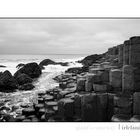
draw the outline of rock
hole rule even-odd
[[[81,113],[82,121],[85,122],[96,122],[97,120],[97,106],[96,101],[97,97],[96,99],[96,94],[94,93],[90,94],[84,94],[86,95],[82,96],[81,103]]]
[[[48,96],[44,96],[44,101],[53,101],[54,99],[54,97],[50,95],[46,95]]]
[[[16,122],[23,122],[21,121],[25,120],[25,116],[23,115],[19,115],[21,116],[16,116],[15,120],[16,118]]]
[[[25,119],[21,122],[31,122],[31,119]]]
[[[29,63],[25,65],[17,71],[14,75],[15,78],[19,76],[19,74],[23,73],[28,75],[29,77],[34,78],[38,78],[41,74],[42,73],[40,68],[38,64],[34,62],[33,63]]]
[[[140,115],[134,115],[130,120],[130,122],[140,122]]]
[[[45,114],[46,111],[45,108],[40,108],[38,112],[38,117],[41,118],[41,116]]]
[[[99,74],[101,78],[102,83],[109,83],[109,70],[105,70],[103,71]]]
[[[66,70],[66,73],[69,73],[80,74],[84,72],[87,72],[88,71],[88,67],[84,67],[86,66],[82,67],[78,67],[68,68],[70,69]]]
[[[131,45],[138,44],[140,44],[140,36],[134,36],[130,38]]]
[[[54,116],[55,115],[55,111],[51,110],[46,110],[45,116],[45,120],[48,120],[49,118]]]
[[[139,48],[140,42],[140,37],[138,36],[134,37],[131,37],[130,40],[130,45],[131,43],[130,48],[129,63],[129,65],[135,66],[140,65],[140,54],[139,56],[140,52],[140,46]]]
[[[13,76],[12,75],[7,69],[6,71],[1,74],[0,77],[0,89],[1,91],[6,90],[13,90],[17,88],[17,83]]]
[[[121,108],[115,107],[114,110],[114,114],[118,114],[131,115],[132,113],[132,108],[130,107]]]
[[[94,63],[96,63],[96,61],[102,58],[102,55],[94,54],[95,55],[91,55],[84,58],[83,60],[79,61],[81,63],[86,66],[90,66]]]
[[[22,63],[19,64],[15,67],[19,69],[21,68],[26,65]]]
[[[58,114],[63,117],[69,118],[73,117],[74,113],[74,100],[67,98],[63,98],[65,99],[61,99],[58,103]]]
[[[45,122],[46,121],[45,117],[45,113],[44,115],[42,115],[40,120],[42,121],[40,122]]]
[[[114,122],[129,122],[131,117],[130,115],[116,114],[118,115],[113,115],[111,121]]]
[[[132,99],[130,98],[122,97],[114,96],[114,106],[116,107],[125,108],[130,107],[131,109],[132,105]]]
[[[44,103],[44,99],[42,98],[38,98],[38,104],[40,104]]]
[[[123,55],[123,65],[129,65],[129,64],[130,59],[129,61],[130,54],[130,49],[131,45],[130,47],[130,41],[128,40],[124,42]]]
[[[85,91],[88,92],[93,91],[93,83],[86,81],[85,84]]]
[[[133,95],[133,114],[136,115],[140,115],[140,92],[135,92]]]
[[[67,62],[58,62],[55,64],[63,66],[68,66],[70,64]]]
[[[46,66],[52,64],[50,65],[55,64],[55,62],[49,59],[44,59],[46,60],[41,61],[39,65],[40,66]]]
[[[107,85],[103,84],[93,84],[93,90],[96,92],[103,92],[107,91]]]
[[[7,66],[1,65],[0,66],[1,68],[5,68]]]
[[[67,82],[60,82],[59,85],[59,87],[63,89],[67,88]]]
[[[86,80],[82,78],[78,78],[80,79],[77,79],[77,86],[76,90],[79,91],[85,91],[85,84]]]
[[[50,102],[45,102],[45,107],[48,109],[53,109],[53,107],[58,105],[58,103],[54,101],[48,101]]]
[[[34,87],[35,86],[31,83],[26,83],[28,84],[24,84],[18,87],[19,90],[32,90]]]
[[[108,94],[108,98],[107,111],[107,115],[108,113],[107,118],[108,122],[110,122],[112,117],[114,113],[114,98],[115,94],[109,93]]]
[[[91,68],[89,69],[89,73],[96,74],[100,74],[106,69],[99,67],[97,68]]]
[[[49,59],[44,59],[46,60],[41,61],[39,65],[42,69],[43,66],[51,65],[55,65],[68,66],[69,63],[67,62],[56,62]]]
[[[26,116],[35,115],[35,109],[31,108],[26,108],[22,110],[22,114]]]
[[[97,109],[96,113],[98,114],[96,114],[97,116],[96,120],[97,119],[96,121],[99,122],[106,122],[108,118],[107,117],[108,114],[107,113],[108,97],[108,94],[107,93],[103,93],[101,94],[97,94],[96,97],[96,101],[97,105],[96,103]]]
[[[122,75],[122,89],[124,93],[126,92],[130,92],[134,90],[134,67],[130,65],[125,65],[123,66]]]
[[[38,112],[40,108],[41,109],[44,108],[44,104],[41,103],[39,104],[34,105],[35,111]]]
[[[110,85],[115,89],[120,90],[122,87],[122,71],[119,69],[114,69],[110,71]]]
[[[19,75],[16,79],[19,85],[22,85],[28,83],[32,83],[33,82],[32,78],[30,78],[27,74],[21,73],[23,74],[19,74]]]
[[[39,119],[35,117],[30,120],[33,122],[39,122]]]

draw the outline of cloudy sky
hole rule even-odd
[[[108,48],[122,43],[130,37],[136,35],[140,35],[140,20],[138,19],[133,20],[127,19],[0,19],[0,54],[86,54],[101,53],[105,52]]]

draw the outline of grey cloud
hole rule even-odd
[[[132,36],[140,35],[140,28],[139,30],[140,21],[139,19],[135,20],[130,20],[124,19],[120,20],[114,19],[97,19],[65,19],[67,20],[61,19],[36,19],[38,20],[16,19],[0,19],[0,53],[10,53],[14,54],[14,53],[18,54],[19,53],[30,54],[61,53],[67,54],[72,53],[90,54],[93,53],[101,53],[105,51],[110,47],[120,44],[125,40]]]

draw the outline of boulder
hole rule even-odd
[[[0,77],[0,89],[3,90],[12,90],[17,88],[17,83],[13,76],[12,75],[7,69],[6,71],[1,74]]]
[[[5,68],[7,66],[1,65],[0,66],[1,68]]]
[[[42,66],[55,65],[68,66],[69,63],[67,62],[57,62],[53,61],[50,59],[44,59],[44,60],[40,62],[39,66],[42,68],[44,67]]]
[[[19,75],[16,79],[19,85],[22,85],[28,83],[32,83],[33,82],[32,78],[30,78],[27,74],[21,73],[23,74],[19,74]]]
[[[24,66],[26,64],[21,63],[17,65],[16,68],[20,69],[20,68]]]
[[[34,87],[35,86],[31,83],[28,83],[21,85],[17,88],[20,90],[32,90]]]
[[[90,66],[94,63],[96,63],[96,61],[102,58],[102,55],[94,54],[95,55],[91,55],[84,58],[83,60],[79,61],[81,63],[85,66]]]
[[[14,75],[15,79],[16,78],[22,73],[27,74],[29,77],[34,78],[38,78],[41,74],[42,73],[40,68],[38,64],[34,62],[33,63],[29,63],[25,65],[17,71]]]
[[[44,66],[51,65],[55,64],[55,62],[49,59],[44,59],[46,60],[41,61],[39,65],[40,66]]]

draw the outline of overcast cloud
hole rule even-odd
[[[108,48],[122,43],[130,37],[133,36],[140,35],[140,19],[131,20],[125,19],[126,20],[112,19],[107,20],[103,19],[87,19],[59,19],[31,19],[33,20],[25,19],[0,19],[0,53],[3,54],[86,54],[101,53],[106,52]]]

